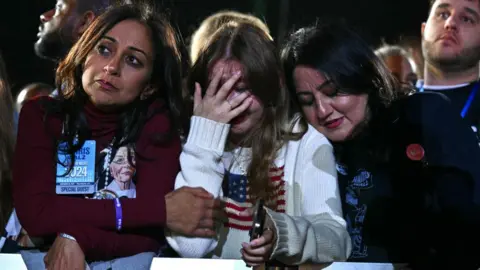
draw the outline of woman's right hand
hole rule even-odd
[[[228,123],[233,119],[245,111],[249,107],[253,100],[250,93],[246,92],[236,95],[230,95],[232,91],[232,88],[241,76],[241,72],[236,73],[230,78],[219,88],[218,87],[220,81],[223,75],[223,70],[215,74],[215,75],[207,89],[205,94],[202,99],[202,90],[199,83],[195,83],[194,106],[193,114],[214,121],[222,123]]]

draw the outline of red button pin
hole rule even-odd
[[[407,146],[406,153],[408,158],[415,161],[419,161],[422,160],[425,155],[425,151],[423,147],[421,145],[417,144],[411,144]]]

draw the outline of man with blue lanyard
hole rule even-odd
[[[429,91],[437,91],[447,96],[451,101],[453,106],[472,128],[478,138],[480,125],[480,93],[478,93],[480,85],[479,80],[480,42],[480,0],[430,0],[430,13],[426,23],[422,24],[421,30],[422,34],[422,49],[425,60],[424,81],[417,82],[418,92]]]

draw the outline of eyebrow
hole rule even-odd
[[[473,9],[466,7],[464,9],[465,12],[470,14],[474,16],[477,20],[480,19],[480,15]]]
[[[314,88],[319,91],[320,91],[324,88],[334,83],[333,82],[332,80],[326,80],[321,84]],[[312,91],[297,91],[296,94],[299,95],[314,95],[310,92]]]
[[[320,91],[324,88],[332,84],[334,82],[331,80],[327,80],[323,82],[323,83],[316,87],[316,89]]]
[[[439,4],[436,8],[437,9],[445,8],[449,8],[451,5],[447,3],[441,3],[443,4]]]
[[[142,50],[138,48],[131,46],[126,47],[131,50],[136,51],[143,54],[146,58],[147,56],[147,54]],[[109,40],[114,43],[118,43],[117,40],[112,37],[108,36],[104,36],[103,39],[105,39]]]

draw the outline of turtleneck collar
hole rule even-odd
[[[84,107],[84,110],[87,122],[92,133],[92,137],[97,138],[95,137],[111,136],[113,137],[117,128],[118,122],[119,117],[122,111],[106,112],[101,110],[97,107],[91,102],[87,101]]]

